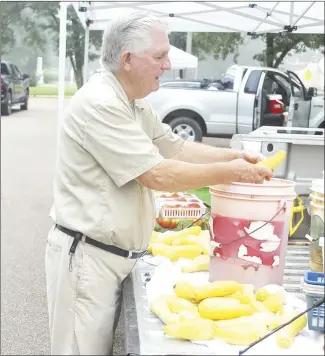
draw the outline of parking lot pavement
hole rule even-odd
[[[47,233],[51,225],[48,215],[52,202],[52,181],[55,163],[57,126],[57,99],[39,99],[31,98],[29,110],[25,111],[14,110],[11,116],[1,118],[1,292],[1,355],[46,355],[50,354],[44,267],[44,256]],[[115,354],[123,354],[123,326],[119,325],[116,337]],[[228,140],[209,139],[204,142],[228,148]]]

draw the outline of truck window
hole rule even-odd
[[[17,74],[18,78],[22,78],[22,75],[20,71],[17,66],[14,66],[15,72]]]
[[[10,63],[10,67],[12,75],[12,76],[17,77],[18,77],[18,76],[13,65],[11,64]]]
[[[10,75],[9,71],[6,64],[5,63],[1,63],[1,75]]]
[[[303,98],[303,92],[302,88],[299,83],[294,79],[296,78],[292,78],[293,90],[293,95],[294,97]],[[279,81],[283,83],[282,84],[290,89],[290,84],[289,80],[285,77],[280,75],[278,75],[276,76]]]
[[[291,94],[291,86],[289,81],[288,78],[278,72],[268,71],[265,78],[263,85],[263,89],[264,89],[266,94],[278,94],[282,96],[283,101],[286,106],[289,106]]]
[[[245,93],[254,94],[256,94],[262,72],[259,70],[253,70],[249,76],[246,83],[244,90]]]

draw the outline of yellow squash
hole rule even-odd
[[[264,160],[263,160],[258,163],[257,162],[257,166],[263,166],[272,170],[274,170],[286,157],[286,152],[282,150],[277,152],[273,155],[274,156],[269,157]]]
[[[234,281],[213,281],[215,282],[208,283],[204,285],[196,287],[196,293],[195,293],[197,302],[198,301],[200,301],[206,298],[213,297],[220,297],[227,296],[236,292],[242,289],[242,287],[238,282]]]
[[[273,293],[275,294],[271,294],[262,302],[265,307],[273,313],[280,313],[282,312],[285,299],[283,295],[280,293]]]
[[[177,314],[171,312],[171,311],[168,306],[167,302],[166,297],[160,297],[151,301],[150,306],[151,311],[166,324],[171,324],[177,322],[178,322],[179,318]]]
[[[205,271],[209,271],[210,257],[211,256],[205,255],[201,255],[199,256],[194,258],[190,263],[183,267],[182,268],[182,272],[186,273],[199,272]]]
[[[200,315],[198,311],[195,311],[181,310],[178,315],[179,315],[179,320],[180,322],[192,319],[196,319],[200,318]]]
[[[201,317],[203,318],[215,320],[224,320],[236,318],[243,316],[253,315],[253,310],[250,305],[245,304],[241,304],[238,300],[232,298],[222,297],[210,297],[212,298],[207,298],[200,302],[199,307],[199,312]]]
[[[184,298],[179,297],[175,295],[176,296],[167,296],[166,298],[169,309],[174,313],[179,313],[183,310],[189,311],[192,312],[196,312],[199,310],[198,309],[197,305],[195,305],[188,300]]]
[[[272,293],[268,292],[265,288],[260,288],[256,291],[255,296],[257,301],[261,301],[262,302],[266,300],[271,294]]]
[[[171,247],[171,246],[161,243],[156,242],[152,244],[152,254],[155,256],[161,256],[166,257],[172,261],[176,261],[178,260],[178,256],[176,250]]]
[[[195,287],[190,284],[189,282],[180,280],[182,281],[178,281],[174,287],[174,291],[178,297],[184,298],[190,301],[195,301]]]
[[[258,325],[255,321],[247,324],[235,326],[227,327],[216,327],[215,335],[219,337],[227,343],[232,345],[236,345],[247,346],[263,337],[268,331],[264,324]]]
[[[183,236],[175,239],[173,240],[172,245],[176,246],[183,245],[198,245],[202,247],[205,254],[209,254],[210,242],[210,238],[205,236],[198,235],[186,235],[188,236]]]
[[[162,233],[157,237],[156,242],[163,243],[163,244],[172,245],[174,239],[181,238],[182,236],[193,235],[199,235],[201,231],[201,227],[197,226],[193,226],[193,227],[188,228],[178,231],[173,232],[169,231],[164,233]]]
[[[252,315],[239,317],[237,318],[226,320],[220,320],[215,322],[217,327],[223,328],[236,327],[242,326],[243,327],[248,326],[253,323],[255,323],[258,325],[263,325],[269,329],[270,331],[272,325],[272,328],[275,324],[275,320],[279,318],[273,314],[259,313],[255,313]],[[279,325],[277,323],[277,325],[275,327]]]
[[[254,311],[255,312],[259,312],[271,314],[273,313],[263,304],[264,303],[259,301],[253,300],[248,304],[250,304]]]
[[[243,292],[239,291],[238,291],[234,293],[227,296],[227,297],[237,299],[240,303],[245,304],[249,304],[251,300],[249,296]]]
[[[164,333],[170,336],[175,337],[180,339],[189,340],[203,341],[213,339],[215,332],[215,325],[213,321],[200,318],[195,318],[173,324],[165,325],[163,329]]]
[[[276,334],[276,339],[278,347],[287,349],[290,348],[295,337],[297,335],[304,329],[307,324],[307,318],[305,314],[300,317],[294,321],[278,331]],[[282,317],[282,321],[284,322],[289,320],[299,314],[294,312],[289,314],[284,317]]]
[[[171,248],[175,249],[177,254],[178,258],[183,258],[192,259],[197,257],[203,254],[203,250],[201,246],[197,245],[185,245],[183,246],[171,246]]]
[[[192,259],[202,254],[202,247],[197,245],[172,246],[156,242],[152,244],[152,254],[155,256],[163,256],[169,258],[172,262],[176,261],[180,258],[185,258]]]

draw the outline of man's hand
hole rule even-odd
[[[259,162],[264,159],[265,159],[265,155],[264,157],[261,153],[246,151],[241,151],[240,157],[237,158],[241,158],[250,163],[255,164]]]
[[[254,183],[261,184],[265,180],[269,181],[275,174],[269,169],[265,167],[260,167],[255,165],[255,162],[252,164],[242,159],[236,159],[228,163],[230,170],[234,173],[236,177],[234,181],[239,182],[250,183]]]

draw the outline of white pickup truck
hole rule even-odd
[[[176,134],[187,140],[200,142],[204,136],[219,137],[231,137],[235,134],[247,134],[262,126],[289,126],[309,128],[324,128],[324,97],[317,96],[317,90],[313,88],[306,89],[299,77],[293,72],[264,67],[250,67],[233,65],[229,68],[223,77],[222,84],[211,85],[207,88],[196,88],[162,87],[156,92],[152,93],[146,98],[163,122],[168,123]],[[281,94],[285,109],[283,113],[275,114],[269,112],[268,99],[270,94]]]

